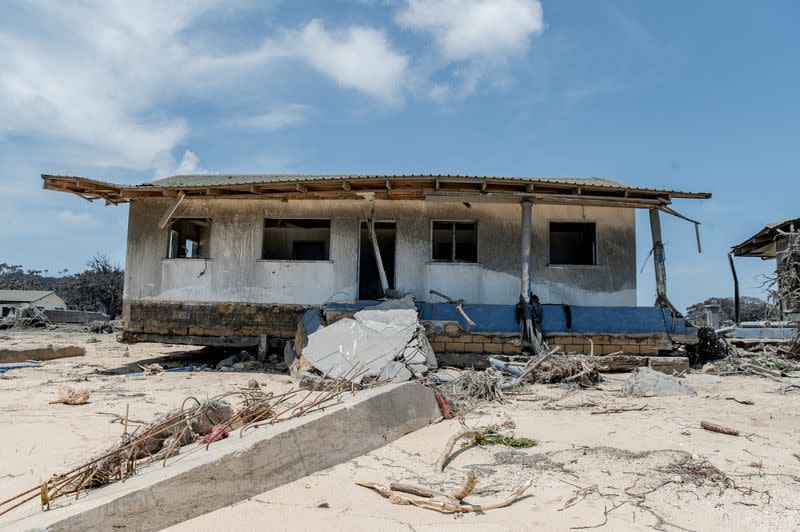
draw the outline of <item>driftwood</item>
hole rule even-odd
[[[741,434],[740,431],[732,428],[726,427],[709,422],[705,421],[701,421],[701,427],[706,430],[720,433],[733,436],[738,436]]]
[[[369,482],[356,482],[356,484],[373,490],[394,504],[403,505],[412,505],[445,513],[462,513],[479,512],[508,506],[521,497],[526,490],[532,485],[532,481],[528,481],[515,489],[508,498],[482,505],[476,505],[465,502],[464,498],[471,493],[477,483],[475,476],[470,472],[463,487],[458,491],[451,495],[426,488],[405,484],[392,484],[388,486],[381,484]],[[398,494],[396,490],[419,495],[425,498],[413,498]]]
[[[469,495],[474,489],[477,483],[477,479],[473,472],[469,471],[468,475],[464,485],[461,489],[456,492],[452,494],[452,497],[460,501]]]
[[[753,364],[748,362],[742,363],[742,368],[753,373],[775,380],[779,382],[783,382],[781,379],[781,373],[777,371],[770,370]]]
[[[741,400],[734,397],[725,397],[725,400],[730,400],[734,401],[739,404],[746,405],[752,405],[756,404],[753,401],[749,400]]]
[[[524,368],[522,373],[516,378],[517,382],[521,382],[531,373],[543,363],[547,360],[555,353],[560,349],[557,347],[535,359]]]
[[[481,431],[469,429],[465,429],[454,435],[449,439],[435,465],[435,470],[438,472],[442,472],[449,459],[455,445],[460,439],[470,438],[474,440],[478,438],[482,435]]]
[[[472,492],[477,484],[477,480],[473,472],[469,472],[462,488],[452,493],[446,493],[415,485],[403,483],[390,483],[388,488],[392,491],[403,492],[427,498],[439,498],[445,500],[454,504],[458,504]]]
[[[590,413],[593,415],[614,414],[619,413],[635,411],[642,411],[647,409],[648,405],[646,404],[639,407],[632,407],[624,408],[626,407],[615,408],[611,408],[599,411],[594,411]]]

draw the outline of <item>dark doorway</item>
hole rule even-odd
[[[370,235],[366,222],[361,222],[360,239],[359,282],[359,300],[374,300],[383,297],[383,293],[374,252]],[[394,288],[395,274],[395,258],[396,226],[395,222],[376,222],[375,227],[378,244],[384,268],[390,288]]]

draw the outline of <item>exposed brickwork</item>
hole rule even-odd
[[[428,337],[435,352],[456,353],[512,354],[519,354],[522,346],[518,335],[471,334],[463,331],[454,323],[446,323],[442,332],[429,333]],[[601,355],[616,353],[642,355],[657,355],[661,349],[666,350],[671,348],[664,339],[653,337],[623,337],[604,335],[590,335],[586,336],[550,336],[545,338],[551,347],[560,346],[567,352],[590,353],[590,339],[594,343],[594,354]]]
[[[590,338],[594,346],[594,353],[603,355],[621,352],[627,354],[656,355],[662,349],[667,350],[671,347],[664,339],[653,337],[622,337],[603,335],[592,335],[588,336],[553,336],[546,338],[550,346],[561,345],[565,351],[589,353],[591,349]]]
[[[265,334],[272,339],[280,338],[289,339],[294,337],[297,327],[297,319],[308,307],[296,305],[265,305],[241,303],[181,303],[146,301],[124,302],[125,332],[170,336],[214,337],[250,337]]]
[[[297,328],[298,318],[310,307],[297,305],[279,305],[236,303],[182,303],[147,301],[124,302],[123,315],[128,341],[138,341],[136,335],[154,335],[168,337],[192,337],[191,343],[202,344],[204,338],[257,337],[265,333],[272,341],[294,338]],[[455,323],[445,323],[442,332],[432,332],[427,335],[435,353],[464,353],[494,355],[499,354],[514,355],[522,352],[519,335],[499,334],[474,334],[464,331]],[[565,352],[590,353],[590,338],[594,344],[594,353],[598,355],[617,353],[641,355],[657,355],[661,349],[670,349],[663,339],[652,337],[620,337],[604,335],[578,336],[561,336],[546,337],[550,347],[561,346]],[[329,323],[342,318],[345,314],[333,316],[325,313]]]

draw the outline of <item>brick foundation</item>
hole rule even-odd
[[[559,345],[566,352],[590,353],[593,342],[594,355],[604,355],[621,352],[625,354],[646,355],[656,355],[662,350],[671,350],[672,346],[668,339],[651,336],[643,337],[596,335],[588,335],[584,336],[547,336],[547,343],[552,347]]]
[[[294,338],[299,317],[310,307],[298,305],[234,303],[185,303],[150,301],[126,301],[123,306],[124,331],[119,339],[126,342],[154,341],[204,345],[256,345],[260,335],[266,334],[272,343]],[[496,355],[518,355],[522,352],[519,334],[474,334],[463,331],[456,322],[436,322],[427,335],[435,354],[457,354],[471,363]],[[616,353],[651,356],[672,348],[669,339],[656,336],[639,337],[603,335],[545,335],[550,347],[561,346],[565,352],[590,353],[590,340],[594,343],[594,354],[601,355]],[[325,312],[327,323],[353,315],[351,311],[335,313]]]
[[[591,343],[593,343],[593,352],[597,355],[617,353],[636,355],[658,355],[661,350],[671,350],[672,346],[669,340],[656,337],[641,337],[598,335],[587,335],[585,336],[545,336],[546,341],[551,348],[561,346],[564,352],[572,352],[589,354],[592,350]],[[435,353],[480,353],[489,355],[498,354],[516,355],[521,353],[521,344],[519,335],[468,334],[464,332],[454,323],[444,324],[443,331],[429,333],[428,337]]]
[[[182,303],[151,301],[124,302],[123,309],[124,330],[119,340],[128,342],[149,341],[167,341],[162,338],[175,337],[177,343],[188,343],[200,345],[220,345],[220,338],[240,338],[245,344],[249,338],[256,338],[265,334],[272,339],[292,339],[296,333],[298,317],[309,307],[297,305],[288,305],[237,303]]]

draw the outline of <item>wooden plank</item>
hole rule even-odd
[[[169,209],[167,210],[159,221],[159,226],[162,231],[168,224],[178,208],[182,203],[186,196],[185,192],[181,191],[178,195],[175,201]]]

